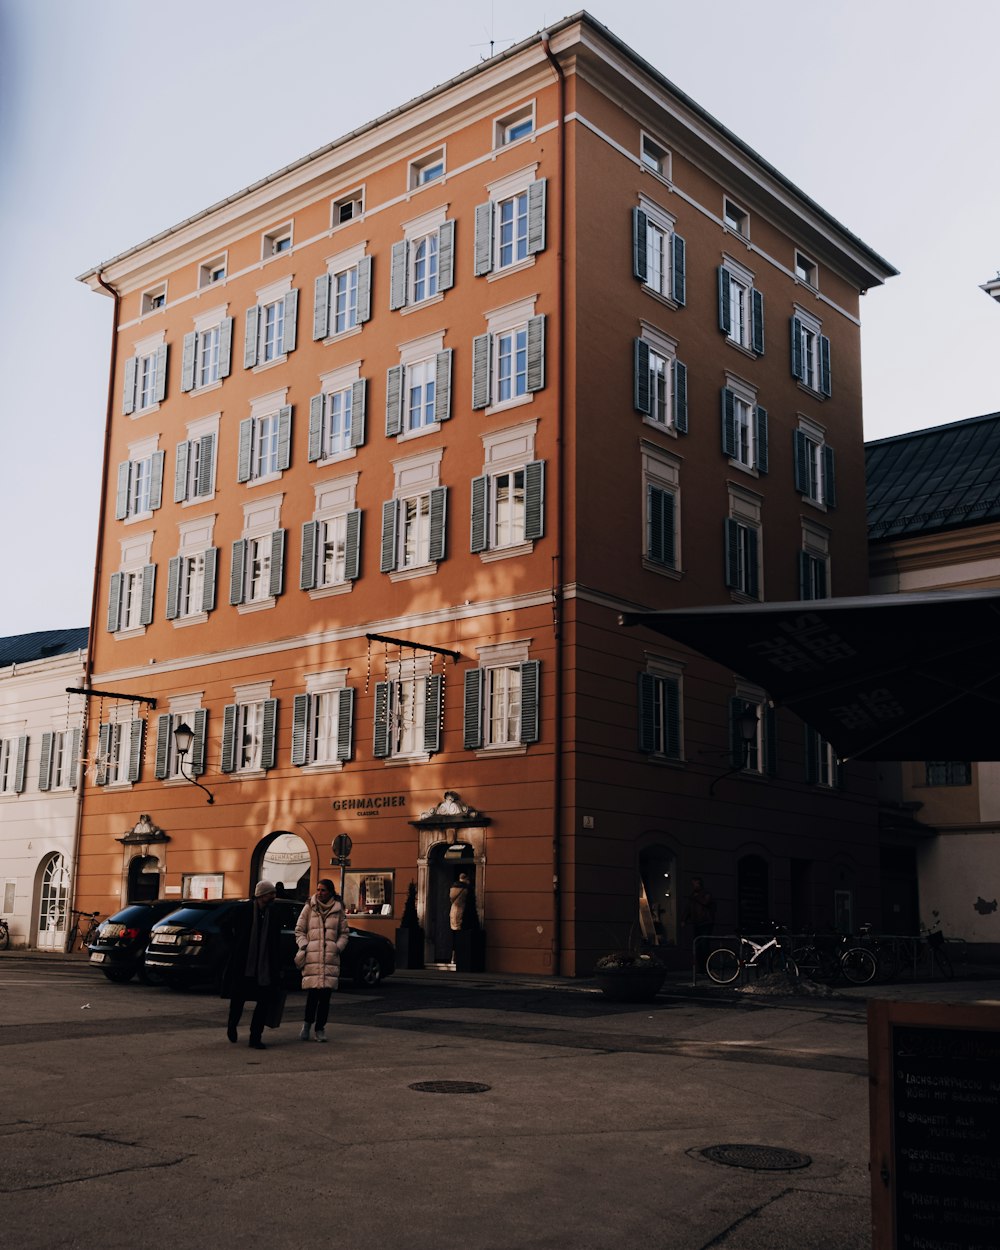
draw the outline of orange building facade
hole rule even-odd
[[[826,746],[736,675],[617,620],[628,609],[864,593],[867,588],[858,296],[895,271],[615,38],[587,17],[568,20],[82,276],[115,301],[114,355],[89,674],[90,724],[76,888],[77,905],[112,912],[128,897],[243,895],[265,874],[298,893],[331,869],[333,838],[352,838],[344,895],[359,923],[393,936],[412,880],[431,964],[452,961],[448,892],[459,870],[470,874],[488,969],[586,975],[597,955],[634,937],[680,952],[689,941],[683,898],[698,875],[717,898],[719,931],[776,917],[800,926],[829,923],[878,899],[878,838],[873,774],[861,765],[838,772]],[[177,753],[180,725],[194,731],[189,750]]]

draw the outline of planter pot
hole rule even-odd
[[[485,931],[481,929],[466,929],[452,933],[456,971],[463,972],[482,972],[485,968]]]
[[[423,928],[418,927],[401,927],[396,930],[395,938],[396,958],[396,968],[412,970],[424,968],[425,937]]]
[[[655,997],[666,979],[667,971],[664,967],[631,967],[597,969],[594,974],[596,983],[604,995],[615,1001],[628,1002],[651,1002]]]

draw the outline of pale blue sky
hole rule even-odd
[[[0,207],[6,316],[0,342],[0,588],[0,635],[88,624],[96,534],[112,304],[75,281],[77,275],[468,68],[488,53],[492,33],[498,51],[575,10],[546,0],[366,0],[171,0],[0,0]],[[866,437],[875,438],[999,410],[1000,307],[977,288],[1000,268],[1000,170],[995,143],[1000,84],[993,67],[1000,40],[1000,6],[990,0],[830,0],[822,6],[787,0],[744,1],[590,0],[589,11],[902,272],[862,301]]]

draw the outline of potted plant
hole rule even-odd
[[[404,969],[422,969],[424,965],[424,929],[420,926],[416,903],[416,883],[411,880],[399,926],[396,930],[395,942],[397,967]]]
[[[597,985],[606,996],[615,1001],[632,1002],[649,1002],[653,1000],[662,986],[668,971],[666,966],[653,952],[632,948],[628,948],[603,955],[595,965],[594,974]]]

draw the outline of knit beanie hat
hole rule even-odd
[[[272,882],[265,880],[260,880],[257,884],[254,891],[254,897],[258,898],[263,895],[276,892],[276,887]]]

